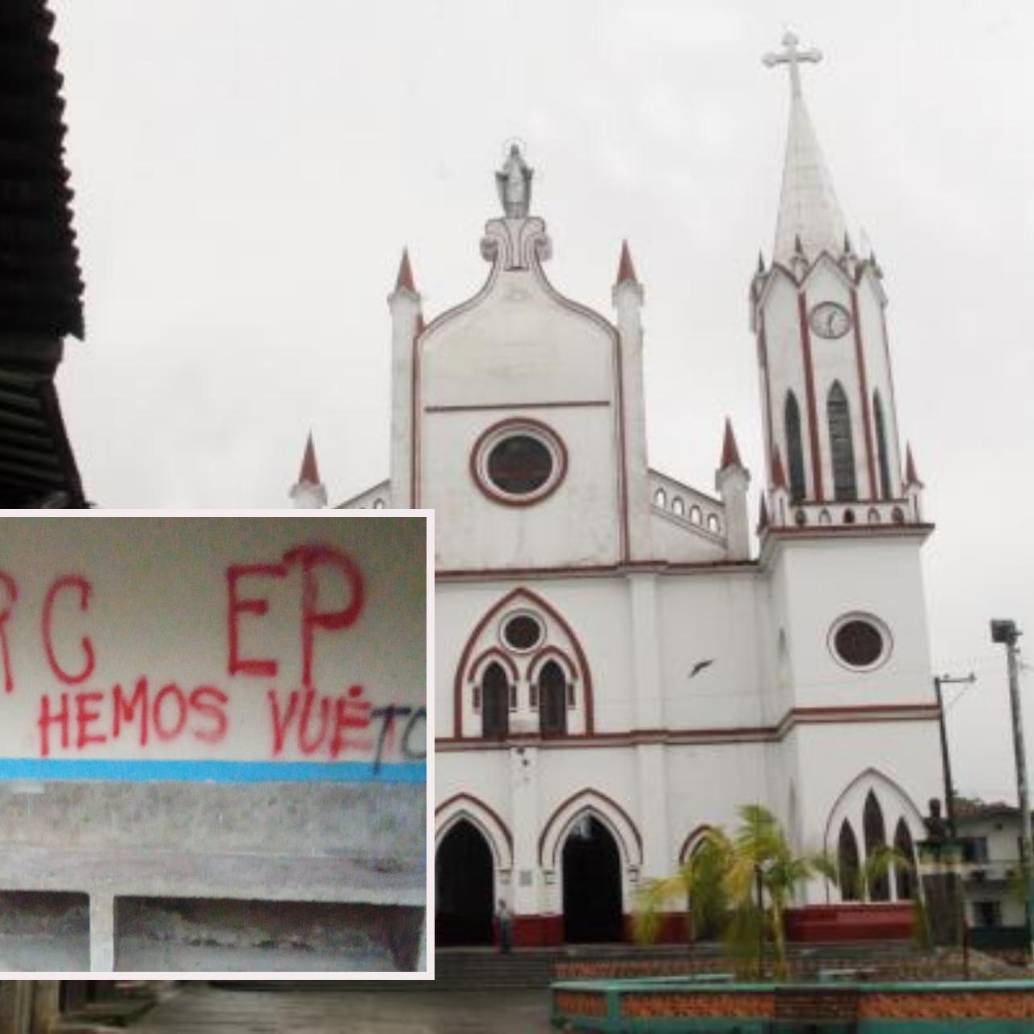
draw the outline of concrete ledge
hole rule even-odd
[[[158,896],[318,901],[423,906],[427,892],[422,852],[404,860],[362,859],[351,857],[246,854],[192,854],[184,851],[115,849],[64,849],[10,845],[0,851],[0,889],[23,891],[79,891],[95,896]]]

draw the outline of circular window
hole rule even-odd
[[[541,641],[543,633],[542,627],[537,619],[527,614],[518,614],[507,619],[503,624],[502,633],[505,643],[512,649],[518,651],[526,651],[532,649]]]
[[[515,434],[498,441],[489,451],[487,457],[487,474],[492,483],[503,492],[514,495],[525,495],[536,491],[548,482],[553,470],[553,457],[551,452],[541,440],[526,434]]]
[[[870,670],[883,663],[890,651],[890,637],[885,627],[874,618],[858,615],[848,615],[835,624],[830,634],[830,644],[835,657],[842,664],[855,670]]]
[[[566,469],[566,452],[562,443],[551,429],[537,421],[527,419],[503,421],[484,432],[476,443],[471,458],[472,473],[481,490],[493,500],[510,505],[527,505],[547,497],[562,480]]]

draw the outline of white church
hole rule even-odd
[[[776,813],[798,848],[828,851],[850,869],[885,842],[909,852],[925,834],[921,813],[941,793],[937,709],[932,689],[920,550],[932,528],[922,510],[922,487],[909,454],[902,458],[882,273],[873,255],[854,251],[801,91],[798,64],[819,58],[788,33],[781,52],[764,59],[789,69],[792,101],[772,263],[761,262],[748,287],[766,439],[755,463],[764,484],[753,552],[746,495],[750,476],[728,423],[712,490],[687,485],[649,466],[643,384],[642,292],[627,245],[621,249],[611,314],[600,314],[562,295],[544,272],[553,246],[543,221],[532,213],[532,172],[516,147],[495,179],[503,214],[488,221],[480,249],[490,271],[480,292],[426,322],[407,256],[390,298],[392,375],[390,476],[343,506],[434,509],[436,516],[436,811],[437,933],[439,945],[487,943],[495,902],[508,902],[518,946],[623,940],[643,880],[673,873],[711,825],[735,826],[737,806],[758,801]],[[806,894],[828,929],[848,936],[871,909],[907,917],[915,880],[900,872],[870,887],[871,902],[843,901],[836,889],[817,881]],[[310,443],[293,498],[302,507],[327,504]]]

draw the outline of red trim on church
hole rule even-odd
[[[516,664],[510,655],[505,652],[501,647],[491,646],[482,651],[469,665],[467,676],[472,682],[476,672],[488,657],[496,657],[507,669],[513,682],[517,681],[519,674]]]
[[[877,723],[901,721],[936,721],[938,716],[936,703],[924,703],[845,707],[815,707],[795,708],[787,712],[777,725],[763,726],[636,729],[623,732],[599,732],[571,735],[559,739],[565,748],[586,747],[630,746],[645,742],[702,743],[710,744],[779,741],[797,724]],[[505,741],[488,740],[472,737],[435,737],[435,748],[445,750],[470,748],[485,749],[507,749],[514,745],[550,746],[555,738],[534,733],[509,736]]]
[[[466,792],[461,792],[450,797],[434,808],[436,817],[446,808],[458,801],[469,801],[477,807],[483,809],[499,826],[506,840],[511,857],[513,853],[513,837],[507,825],[495,810],[476,797]]]
[[[537,855],[539,867],[544,867],[543,856],[544,845],[550,831],[559,818],[562,811],[570,804],[582,796],[598,798],[616,811],[630,827],[635,838],[638,855],[633,864],[641,865],[643,852],[642,837],[636,825],[626,811],[614,800],[600,791],[590,787],[584,787],[563,800],[553,811],[543,828],[538,841]],[[556,859],[552,858],[548,868],[556,868]],[[616,837],[619,842],[621,837]]]
[[[514,947],[552,947],[564,944],[564,916],[559,914],[514,915],[512,929]],[[685,944],[689,942],[689,911],[664,913],[660,918],[660,926],[654,944]],[[623,943],[635,943],[634,928],[635,916],[627,913],[622,916]]]
[[[802,291],[798,293],[798,310],[804,370],[811,453],[814,499],[819,502],[825,501],[823,485],[821,456],[819,444],[818,421],[811,342],[807,316],[806,292]]]
[[[529,417],[508,417],[491,425],[481,432],[471,450],[469,461],[470,474],[478,489],[490,500],[510,507],[527,507],[543,501],[555,492],[566,477],[568,462],[568,451],[564,441],[554,428],[539,420]],[[523,427],[536,431],[550,443],[556,445],[558,470],[551,473],[544,490],[537,490],[522,496],[505,494],[497,489],[489,480],[481,475],[479,462],[486,440],[510,427],[518,434]]]
[[[784,918],[787,940],[799,943],[831,943],[873,940],[912,940],[914,925],[914,910],[912,901],[877,903],[848,903],[828,905],[813,905],[786,909]]]
[[[859,310],[856,290],[852,286],[851,293],[852,320],[861,399],[861,407],[866,457],[866,464],[870,488],[869,501],[879,500],[880,492],[876,476],[873,446],[872,425],[870,414],[871,402],[869,396],[864,355],[864,351],[859,318]]]
[[[764,316],[764,312],[758,309],[758,347],[764,383],[765,421],[767,432],[767,447],[768,467],[771,478],[772,474],[772,458],[776,445],[774,434],[771,390]]]

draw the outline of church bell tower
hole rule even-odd
[[[835,811],[835,790],[860,772],[880,772],[917,802],[937,794],[936,706],[929,684],[930,659],[920,554],[930,529],[920,509],[921,486],[909,453],[902,456],[887,337],[883,275],[874,255],[855,250],[802,94],[799,66],[820,60],[819,51],[799,49],[797,37],[787,33],[780,53],[766,55],[764,64],[789,69],[790,117],[771,264],[761,259],[750,284],[750,313],[759,363],[767,459],[767,486],[761,500],[760,563],[769,587],[770,612],[768,707],[787,732],[772,757],[769,778],[771,801],[797,843],[838,851],[827,817]],[[823,900],[824,890],[816,886],[808,889],[808,901]]]
[[[902,458],[887,335],[883,274],[872,251],[861,255],[853,245],[801,90],[800,65],[820,61],[820,51],[799,49],[797,36],[786,34],[781,52],[764,56],[767,67],[786,66],[790,81],[790,110],[784,169],[771,264],[760,257],[750,288],[751,328],[756,337],[768,462],[768,487],[763,516],[770,526],[817,527],[862,524],[921,524],[918,478]]]

